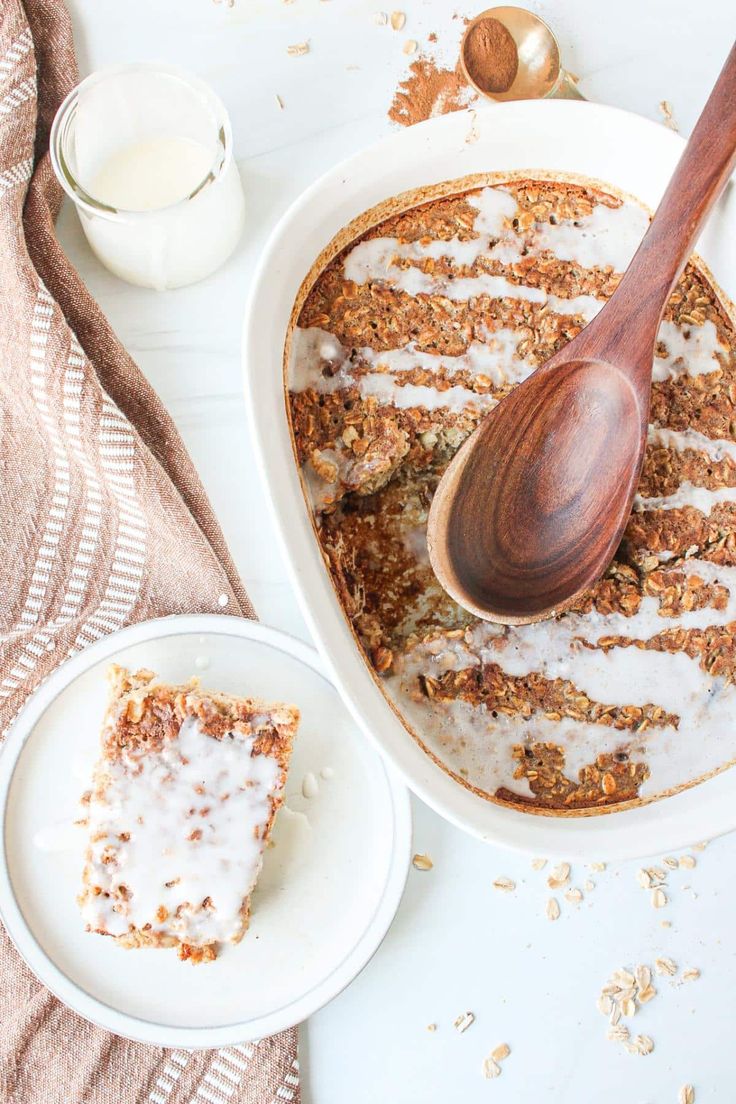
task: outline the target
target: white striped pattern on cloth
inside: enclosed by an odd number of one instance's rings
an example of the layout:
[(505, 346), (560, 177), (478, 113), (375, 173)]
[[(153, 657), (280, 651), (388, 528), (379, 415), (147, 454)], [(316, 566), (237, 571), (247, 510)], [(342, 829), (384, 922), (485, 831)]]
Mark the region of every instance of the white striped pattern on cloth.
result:
[(6, 193), (10, 191), (18, 185), (27, 183), (31, 177), (33, 169), (33, 158), (27, 158), (8, 169), (0, 173), (0, 199)]
[(190, 1104), (221, 1104), (233, 1097), (241, 1081), (243, 1073), (247, 1071), (254, 1052), (254, 1044), (244, 1044), (228, 1048), (220, 1048), (217, 1053), (218, 1057), (212, 1061), (211, 1066), (191, 1099)]
[[(84, 483), (85, 510), (68, 585), (70, 593), (62, 606), (61, 615), (70, 619), (79, 611), (89, 584), (92, 567), (95, 561), (99, 546), (103, 500), (102, 489), (93, 464), (88, 455), (81, 434), (81, 405), (83, 392), (85, 359), (75, 335), (70, 334), (70, 350), (64, 376), (62, 402), (63, 420), (72, 454), (82, 472)], [(68, 655), (73, 655), (79, 648), (74, 644), (68, 648)]]
[[(30, 371), (31, 391), (37, 411), (48, 438), (54, 460), (54, 479), (51, 499), (19, 623), (17, 628), (28, 628), (37, 624), (51, 578), (64, 526), (70, 491), (69, 461), (49, 405), (46, 383), (46, 351), (53, 312), (53, 301), (44, 286), (40, 283), (31, 323)], [(5, 675), (0, 684), (0, 697), (6, 698), (17, 689), (35, 668), (38, 660), (52, 641), (51, 632), (41, 628), (24, 647), (13, 668)]]
[(0, 100), (0, 114), (10, 114), (23, 104), (35, 97), (35, 80), (30, 78), (22, 81), (4, 96)]
[(28, 628), (38, 624), (55, 567), (60, 572), (67, 570), (57, 554), (64, 531), (70, 496), (69, 446), (85, 477), (86, 507), (79, 540), (71, 561), (59, 614), (26, 642), (13, 668), (0, 682), (0, 697), (6, 698), (21, 686), (46, 650), (54, 649), (53, 635), (79, 614), (99, 541), (103, 494), (117, 506), (118, 524), (112, 564), (101, 601), (87, 616), (67, 654), (72, 655), (89, 643), (123, 626), (138, 601), (146, 554), (146, 520), (140, 506), (134, 478), (134, 437), (130, 425), (112, 402), (104, 396), (98, 436), (102, 487), (82, 444), (80, 434), (80, 412), (86, 360), (77, 340), (73, 334), (63, 387), (62, 409), (64, 438), (51, 412), (46, 386), (46, 349), (55, 305), (45, 288), (40, 284), (31, 327), (31, 380), (33, 397), (54, 456), (55, 472), (51, 502), (18, 628)]
[[(145, 517), (141, 509), (135, 484), (133, 453), (134, 438), (130, 426), (111, 401), (105, 396), (99, 431), (99, 452), (103, 483), (112, 494), (118, 509), (118, 524), (112, 564), (101, 602), (82, 625), (73, 646), (77, 649), (122, 626), (133, 612), (139, 595), (145, 566), (147, 526)], [(111, 447), (107, 435), (111, 428), (123, 443)]]
[(156, 1088), (149, 1093), (148, 1104), (166, 1104), (172, 1091), (189, 1061), (190, 1054), (182, 1050), (172, 1050), (165, 1061), (162, 1072), (156, 1079)]
[(20, 63), (32, 50), (32, 39), (30, 28), (25, 28), (17, 38), (10, 46), (0, 60), (0, 83), (6, 81), (13, 73)]

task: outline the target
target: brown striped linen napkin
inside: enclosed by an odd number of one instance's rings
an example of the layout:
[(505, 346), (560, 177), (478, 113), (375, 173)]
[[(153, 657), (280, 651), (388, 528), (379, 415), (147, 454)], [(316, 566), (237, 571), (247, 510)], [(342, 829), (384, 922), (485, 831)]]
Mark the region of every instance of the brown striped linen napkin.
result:
[[(198, 477), (168, 414), (116, 337), (59, 246), (53, 227), (62, 197), (49, 163), (48, 134), (55, 109), (78, 79), (69, 16), (61, 0), (0, 0), (0, 709), (0, 728), (4, 733), (31, 692), (57, 664), (105, 634), (142, 619), (179, 612), (224, 612), (255, 616)], [(126, 1041), (88, 1023), (59, 1003), (29, 972), (0, 925), (0, 1101), (11, 1104), (297, 1104), (299, 1095), (296, 1029), (254, 1043), (211, 1051), (167, 1050)]]

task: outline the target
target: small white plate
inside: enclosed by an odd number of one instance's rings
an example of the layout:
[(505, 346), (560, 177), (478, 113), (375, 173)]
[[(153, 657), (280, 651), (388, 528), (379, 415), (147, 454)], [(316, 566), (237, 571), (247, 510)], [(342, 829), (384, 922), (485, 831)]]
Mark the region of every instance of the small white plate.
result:
[[(408, 869), (412, 835), (408, 794), (362, 736), (324, 674), (318, 654), (303, 643), (262, 625), (229, 616), (175, 616), (142, 623), (103, 639), (63, 665), (36, 691), (16, 720), (0, 756), (0, 799), (3, 809), (3, 845), (0, 849), (0, 912), (10, 936), (34, 973), (57, 997), (86, 1018), (120, 1035), (164, 1046), (213, 1047), (244, 1041), (296, 1025), (334, 997), (358, 974), (379, 946), (398, 908)], [(273, 848), (267, 850), (262, 874), (253, 897), (251, 925), (240, 945), (223, 947), (216, 962), (193, 967), (168, 950), (125, 951), (110, 939), (85, 932), (77, 905), (85, 830), (71, 827), (98, 752), (100, 723), (106, 699), (105, 668), (110, 661), (153, 669), (164, 679), (179, 682), (199, 674), (205, 687), (294, 702), (303, 714), (286, 786), (286, 801), (276, 820)], [(49, 850), (49, 841), (57, 835), (64, 848)]]

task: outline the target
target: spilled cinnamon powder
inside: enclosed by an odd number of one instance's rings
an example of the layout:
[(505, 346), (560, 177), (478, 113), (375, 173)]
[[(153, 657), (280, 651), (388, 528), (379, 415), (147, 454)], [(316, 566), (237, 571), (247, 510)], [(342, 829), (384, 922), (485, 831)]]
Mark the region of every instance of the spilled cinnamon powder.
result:
[(459, 71), (439, 67), (431, 57), (421, 57), (411, 64), (409, 74), (399, 85), (388, 113), (389, 119), (402, 126), (409, 126), (436, 116), (465, 108), (478, 97)]

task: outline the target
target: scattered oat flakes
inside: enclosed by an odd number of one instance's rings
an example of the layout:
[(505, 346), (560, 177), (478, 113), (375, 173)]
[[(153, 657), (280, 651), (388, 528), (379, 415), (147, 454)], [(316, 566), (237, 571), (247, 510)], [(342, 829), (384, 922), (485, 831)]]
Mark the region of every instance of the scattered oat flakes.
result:
[(279, 94), (275, 95), (276, 102), (280, 110), (284, 110), (284, 103), (282, 99)]
[(437, 1024), (435, 1023), (431, 1023), (427, 1025), (427, 1031), (432, 1032), (436, 1032), (437, 1030)]
[(655, 866), (640, 870), (638, 875), (640, 883), (645, 888), (657, 887), (666, 883), (667, 875), (667, 871), (659, 867)]
[(663, 860), (665, 866), (671, 869), (675, 869), (679, 866), (677, 858), (670, 856), (666, 856)]
[(556, 898), (550, 898), (547, 903), (546, 908), (546, 916), (551, 921), (556, 921), (560, 915), (560, 908)]
[(694, 1104), (695, 1098), (695, 1094), (693, 1086), (689, 1084), (685, 1084), (680, 1089), (678, 1095), (678, 1104)]
[(709, 841), (702, 841), (692, 846), (694, 850), (701, 852), (707, 848)]
[(501, 1066), (496, 1062), (492, 1056), (488, 1056), (483, 1060), (482, 1067), (482, 1071), (485, 1078), (490, 1079), (498, 1077), (501, 1073)]
[(469, 129), (465, 137), (465, 144), (472, 144), (478, 140), (480, 136), (477, 113), (474, 111), (470, 112), (471, 124)]
[(553, 869), (546, 882), (550, 888), (556, 889), (560, 888), (569, 880), (570, 874), (570, 864), (566, 862), (558, 863)]
[(374, 13), (374, 21), (378, 26), (383, 26), (387, 25), (388, 21), (388, 16), (386, 12), (381, 11)]
[(606, 1016), (609, 1016), (613, 1007), (613, 1003), (610, 996), (607, 994), (601, 994), (598, 998), (596, 1004), (600, 1013)]
[(634, 1000), (632, 997), (628, 997), (621, 1001), (621, 1012), (624, 1017), (629, 1018), (633, 1017), (636, 1012), (636, 1005)]
[(405, 26), (406, 20), (406, 14), (402, 11), (395, 11), (391, 13), (390, 20), (391, 26), (394, 30), (399, 31)]
[(433, 863), (430, 857), (426, 854), (415, 854), (412, 859), (412, 863), (416, 870), (427, 871), (433, 869)]
[(475, 1019), (474, 1013), (467, 1011), (469, 1012), (461, 1013), (454, 1021), (454, 1026), (458, 1032), (463, 1033), (472, 1025)]
[(492, 884), (495, 889), (505, 892), (510, 892), (516, 889), (516, 883), (509, 878), (504, 876), (496, 878)]
[(610, 1028), (607, 1034), (607, 1038), (611, 1041), (624, 1042), (629, 1039), (629, 1030), (627, 1026), (622, 1024), (619, 1024)]
[(586, 892), (592, 892), (595, 888), (595, 883), (591, 880), (587, 879), (583, 887)]
[(287, 54), (290, 56), (302, 56), (307, 54), (310, 49), (308, 40), (303, 42), (287, 46)]
[(685, 869), (693, 869), (696, 865), (696, 860), (694, 856), (690, 855), (682, 855), (679, 860), (679, 867)]
[(599, 872), (605, 871), (606, 867), (606, 862), (593, 862), (589, 864), (591, 870)]
[(634, 974), (637, 986), (641, 990), (647, 989), (651, 981), (651, 971), (649, 967), (645, 965), (638, 965), (635, 969)]
[(418, 45), (417, 41), (409, 39), (404, 43), (403, 50), (404, 54), (410, 55), (416, 52)]
[(659, 107), (663, 117), (663, 124), (675, 132), (679, 132), (679, 127), (674, 117), (672, 105), (666, 99), (660, 102)]
[(538, 871), (542, 870), (546, 865), (548, 859), (540, 858), (536, 858), (531, 861), (531, 866), (533, 870)]
[(653, 986), (649, 985), (638, 992), (637, 997), (640, 1003), (643, 1004), (648, 1003), (656, 994), (656, 990)]
[(652, 890), (651, 900), (652, 906), (657, 909), (664, 907), (667, 903), (667, 897), (663, 890), (659, 887)]
[(696, 968), (689, 968), (684, 970), (682, 976), (682, 981), (688, 981), (697, 980), (700, 976), (700, 970)]
[(505, 1042), (495, 1047), (491, 1053), (491, 1057), (495, 1062), (500, 1062), (506, 1059), (510, 1053), (510, 1047)]
[(677, 964), (670, 958), (662, 956), (657, 958), (655, 961), (655, 969), (658, 974), (673, 976), (677, 971)]
[(635, 1053), (641, 1055), (648, 1055), (653, 1051), (654, 1047), (653, 1041), (650, 1037), (643, 1035), (638, 1035), (624, 1044), (627, 1050), (631, 1053)]
[(565, 893), (565, 897), (570, 903), (579, 904), (583, 899), (583, 895), (579, 888), (572, 888)]
[(673, 923), (669, 920), (661, 920), (659, 925), (663, 928), (671, 928)]

